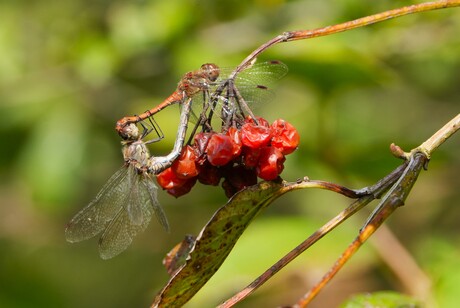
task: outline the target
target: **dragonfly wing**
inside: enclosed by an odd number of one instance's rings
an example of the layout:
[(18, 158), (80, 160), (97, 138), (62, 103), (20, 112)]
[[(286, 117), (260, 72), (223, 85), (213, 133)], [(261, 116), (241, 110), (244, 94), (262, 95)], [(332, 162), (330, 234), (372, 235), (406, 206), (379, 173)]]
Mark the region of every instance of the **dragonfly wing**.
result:
[(271, 101), (275, 95), (272, 89), (273, 89), (277, 81), (286, 75), (288, 68), (285, 64), (279, 61), (269, 61), (264, 63), (255, 64), (247, 69), (242, 71), (237, 77), (235, 81), (235, 86), (243, 98), (250, 107), (255, 107), (260, 104), (262, 105)]
[(133, 173), (132, 184), (131, 191), (136, 192), (137, 203), (135, 206), (141, 218), (140, 221), (133, 220), (130, 216), (134, 216), (129, 212), (127, 207), (120, 208), (113, 219), (104, 231), (99, 241), (99, 249), (101, 258), (106, 259), (112, 258), (125, 250), (131, 243), (134, 237), (140, 232), (145, 230), (149, 223), (152, 215), (152, 208), (149, 206), (150, 202), (149, 192), (145, 187), (143, 183), (146, 175)]
[(128, 168), (123, 167), (115, 173), (102, 188), (93, 201), (74, 216), (67, 226), (65, 233), (67, 241), (72, 242), (78, 242), (93, 237), (102, 231), (108, 222), (112, 220), (122, 206), (125, 200), (125, 194), (130, 185), (128, 174)]
[(99, 249), (100, 255), (102, 259), (109, 259), (117, 255), (123, 251), (131, 244), (132, 240), (133, 234), (129, 234), (129, 218), (124, 208), (120, 208), (118, 212), (114, 218), (109, 224), (103, 233), (99, 240)]
[[(275, 85), (277, 81), (286, 75), (288, 71), (288, 67), (280, 61), (274, 60), (273, 61), (257, 62), (238, 73), (235, 80), (235, 84), (240, 85), (240, 86), (246, 84), (246, 83), (263, 85), (269, 87)], [(227, 80), (229, 75), (234, 71), (234, 68), (220, 68), (221, 73), (219, 78), (214, 82), (218, 85)]]
[(160, 204), (157, 199), (157, 192), (158, 188), (157, 187), (153, 182), (152, 178), (149, 176), (147, 176), (143, 178), (142, 183), (146, 189), (148, 193), (148, 204), (150, 205), (154, 212), (157, 219), (166, 231), (169, 232), (169, 224), (166, 216)]
[[(247, 105), (252, 109), (257, 109), (257, 106), (270, 102), (275, 95), (272, 89), (278, 80), (287, 74), (288, 68), (285, 64), (279, 61), (266, 61), (268, 62), (257, 63), (247, 68), (238, 74), (233, 83), (235, 90), (226, 88), (219, 94), (215, 110), (217, 114), (222, 113), (222, 117), (224, 118), (233, 111), (237, 110), (241, 107), (243, 112), (247, 112), (245, 106), (237, 106), (238, 102), (233, 98), (238, 96), (242, 97)], [(216, 81), (216, 86), (212, 89), (216, 89), (226, 81), (226, 77), (222, 77)], [(223, 72), (222, 76), (228, 76), (225, 72), (225, 68), (220, 70)], [(239, 91), (239, 96), (234, 92)], [(239, 102), (240, 105), (243, 103)]]
[[(204, 106), (207, 104), (207, 95), (208, 95), (205, 91), (201, 91), (197, 93), (192, 97), (192, 98), (189, 122), (195, 124), (199, 123), (200, 117), (203, 111)], [(180, 104), (180, 112), (182, 112), (183, 104)]]
[(266, 62), (257, 63), (249, 67), (238, 74), (236, 80), (236, 84), (240, 83), (244, 83), (246, 81), (251, 81), (252, 83), (267, 86), (267, 87), (272, 86), (280, 79), (286, 75), (288, 71), (288, 67), (280, 61), (268, 61)]
[[(143, 200), (142, 191), (142, 187), (139, 185), (131, 185), (131, 189), (129, 192), (129, 197), (127, 198), (126, 209), (128, 213), (129, 218), (132, 224), (137, 225), (141, 225), (144, 218), (142, 211), (142, 204)], [(129, 177), (133, 180), (131, 181), (135, 181), (138, 176), (134, 167), (129, 167)]]

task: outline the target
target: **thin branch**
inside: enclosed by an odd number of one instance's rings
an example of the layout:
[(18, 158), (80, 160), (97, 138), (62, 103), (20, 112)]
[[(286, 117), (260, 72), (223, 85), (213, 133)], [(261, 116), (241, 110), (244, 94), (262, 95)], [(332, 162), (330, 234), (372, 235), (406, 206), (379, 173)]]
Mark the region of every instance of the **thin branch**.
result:
[(309, 292), (294, 305), (294, 307), (306, 307), (357, 251), (364, 243), (382, 224), (398, 207), (403, 206), (405, 201), (418, 177), (419, 173), (425, 166), (428, 160), (424, 153), (416, 152), (411, 156), (409, 164), (401, 177), (396, 184), (384, 197), (377, 207), (378, 211), (371, 216), (371, 220), (361, 229), (357, 237), (339, 258), (332, 267), (315, 286), (311, 288)]
[(297, 257), (303, 252), (314, 244), (323, 237), (365, 206), (375, 199), (373, 196), (369, 195), (368, 196), (362, 197), (354, 202), (348, 207), (312, 234), (303, 242), (292, 250), (277, 262), (244, 289), (233, 296), (222, 304), (217, 307), (219, 308), (227, 308), (231, 307), (248, 296), (270, 279), (278, 272)]
[[(460, 128), (460, 114), (454, 119), (419, 147), (408, 154), (398, 151), (401, 157), (409, 159), (409, 162), (402, 165), (397, 173), (391, 173), (397, 177), (385, 177), (371, 189), (365, 189), (358, 191), (341, 190), (343, 194), (360, 195), (361, 197), (338, 215), (314, 233), (306, 240), (289, 253), (242, 291), (224, 303), (219, 307), (230, 307), (247, 296), (274, 275), (287, 264), (349, 217), (373, 200), (388, 190), (389, 186), (394, 185), (379, 204), (370, 219), (360, 231), (357, 237), (318, 284), (314, 287), (298, 302), (298, 306), (303, 307), (311, 301), (318, 293), (335, 275), (361, 246), (375, 231), (398, 207), (403, 205), (421, 170), (428, 161), (431, 153)], [(252, 64), (257, 56), (269, 48), (279, 43), (324, 36), (357, 28), (405, 15), (445, 8), (460, 6), (460, 0), (447, 0), (423, 3), (404, 7), (383, 12), (340, 24), (311, 30), (292, 31), (286, 32), (270, 40), (259, 47), (243, 60), (241, 64), (233, 71), (227, 80), (233, 80), (237, 74)], [(388, 182), (383, 181), (388, 178)]]
[[(316, 231), (308, 238), (292, 250), (277, 262), (245, 288), (220, 305), (219, 308), (226, 308), (231, 307), (248, 296), (265, 283), (271, 278), (280, 270), (323, 237), (376, 198), (380, 198), (383, 193), (398, 180), (406, 169), (407, 162), (398, 167), (388, 175), (379, 181), (374, 186), (364, 188), (356, 191), (355, 196), (363, 195), (357, 200), (328, 222)], [(330, 189), (331, 191), (340, 192), (336, 190)], [(354, 197), (350, 193), (349, 197)]]
[(442, 144), (450, 137), (456, 132), (460, 129), (460, 114), (456, 116), (446, 124), (432, 136), (423, 143), (418, 149), (419, 150), (424, 153), (430, 158), (431, 154)]
[[(394, 211), (399, 206), (403, 205), (404, 201), (412, 187), (422, 167), (419, 162), (424, 159), (424, 165), (428, 162), (431, 153), (459, 129), (460, 125), (460, 113), (452, 120), (419, 147), (408, 154), (404, 153), (399, 147), (392, 145), (392, 150), (395, 155), (413, 161), (414, 157), (418, 157), (416, 167), (409, 165), (391, 190), (378, 206), (364, 226), (355, 240), (339, 259), (329, 273), (325, 275), (322, 281), (311, 290), (297, 305), (303, 306), (310, 302), (322, 288), (338, 271), (345, 263), (375, 231)], [(354, 29), (390, 19), (411, 14), (445, 8), (460, 6), (460, 0), (452, 1), (439, 1), (423, 3), (404, 7), (387, 11), (340, 24), (311, 30), (293, 31), (283, 33), (265, 43), (252, 52), (230, 75), (228, 79), (234, 79), (237, 74), (253, 63), (257, 56), (269, 48), (279, 43), (328, 35)], [(373, 197), (367, 196), (359, 199), (314, 233), (306, 240), (281, 259), (244, 289), (218, 307), (231, 307), (245, 298), (278, 272), (282, 268), (321, 238), (365, 205), (372, 201)], [(391, 195), (396, 191), (401, 193), (400, 197)], [(413, 169), (417, 169), (415, 178)], [(401, 191), (401, 183), (405, 185)], [(386, 191), (387, 187), (380, 192)]]
[(442, 1), (438, 1), (422, 3), (403, 7), (379, 13), (332, 26), (328, 26), (311, 30), (289, 31), (275, 37), (262, 45), (256, 49), (242, 61), (229, 77), (229, 79), (234, 79), (238, 73), (242, 71), (252, 63), (256, 58), (260, 54), (269, 48), (279, 43), (300, 40), (329, 35), (350, 30), (395, 18), (415, 13), (418, 13), (440, 9), (460, 6), (460, 0), (446, 0)]

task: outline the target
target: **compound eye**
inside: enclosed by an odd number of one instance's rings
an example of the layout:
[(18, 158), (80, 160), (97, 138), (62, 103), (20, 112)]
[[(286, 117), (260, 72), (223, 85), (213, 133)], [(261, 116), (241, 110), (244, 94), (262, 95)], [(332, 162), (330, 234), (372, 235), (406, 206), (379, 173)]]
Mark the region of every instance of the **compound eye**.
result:
[(216, 81), (219, 76), (220, 72), (219, 68), (216, 64), (210, 63), (206, 63), (201, 66), (201, 70), (207, 77), (210, 81)]
[(135, 124), (131, 123), (130, 124), (122, 128), (120, 134), (124, 140), (126, 140), (133, 141), (138, 139), (139, 137), (140, 136), (138, 127)]

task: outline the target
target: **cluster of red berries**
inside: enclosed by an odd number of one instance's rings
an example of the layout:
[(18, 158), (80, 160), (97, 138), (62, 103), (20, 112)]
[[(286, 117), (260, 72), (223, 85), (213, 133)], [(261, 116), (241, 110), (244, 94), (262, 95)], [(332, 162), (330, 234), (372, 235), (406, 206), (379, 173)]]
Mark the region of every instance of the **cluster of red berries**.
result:
[(189, 192), (197, 180), (206, 185), (219, 185), (221, 178), (225, 178), (222, 185), (227, 196), (230, 197), (241, 189), (257, 183), (257, 177), (266, 180), (275, 180), (284, 168), (285, 155), (292, 153), (297, 147), (300, 139), (297, 130), (289, 123), (281, 119), (275, 121), (270, 125), (264, 118), (259, 118), (255, 121), (248, 117), (240, 127), (231, 127), (224, 133), (208, 132), (203, 132), (195, 135), (193, 145), (184, 147), (180, 156), (171, 167), (157, 175), (158, 184), (170, 194), (176, 197), (183, 195)]

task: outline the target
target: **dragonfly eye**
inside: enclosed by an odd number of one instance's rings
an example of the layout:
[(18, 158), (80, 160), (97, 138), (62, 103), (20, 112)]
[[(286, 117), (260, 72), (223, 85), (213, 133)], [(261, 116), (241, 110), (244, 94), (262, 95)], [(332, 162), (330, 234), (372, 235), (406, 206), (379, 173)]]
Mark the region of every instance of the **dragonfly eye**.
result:
[(201, 70), (206, 74), (208, 79), (211, 81), (216, 81), (219, 76), (220, 72), (219, 68), (216, 64), (210, 63), (206, 63), (201, 66)]
[(137, 126), (135, 124), (131, 123), (130, 124), (122, 128), (121, 132), (120, 130), (120, 135), (122, 136), (124, 140), (131, 141), (137, 140), (139, 137), (139, 130)]

